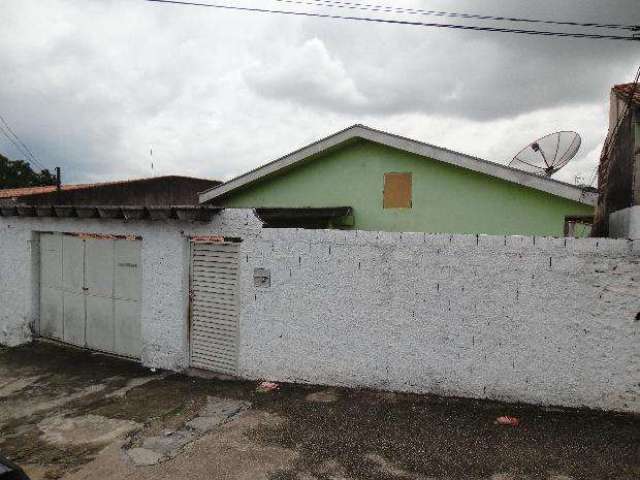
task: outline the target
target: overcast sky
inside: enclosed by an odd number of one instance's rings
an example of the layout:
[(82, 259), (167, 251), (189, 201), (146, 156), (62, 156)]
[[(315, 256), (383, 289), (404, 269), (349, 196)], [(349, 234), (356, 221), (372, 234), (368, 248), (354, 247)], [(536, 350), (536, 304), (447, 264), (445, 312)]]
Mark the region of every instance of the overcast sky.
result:
[[(577, 130), (584, 140), (577, 158), (556, 176), (572, 183), (576, 175), (589, 179), (607, 131), (609, 91), (613, 84), (631, 81), (640, 62), (640, 42), (563, 39), (285, 16), (166, 5), (135, 0), (0, 0), (0, 112), (46, 167), (61, 166), (66, 183), (151, 176), (149, 148), (153, 148), (155, 175), (176, 174), (207, 177), (225, 180), (357, 122), (505, 164), (519, 149), (540, 136), (556, 130)], [(378, 0), (358, 2), (496, 15), (608, 23), (640, 24), (639, 0), (467, 0)], [(461, 23), (457, 19), (314, 7), (275, 0), (220, 0), (216, 3), (427, 21)], [(0, 152), (12, 158), (22, 158), (4, 137), (0, 137)], [(518, 28), (551, 28), (543, 25), (517, 24)], [(489, 26), (515, 26), (501, 21)]]

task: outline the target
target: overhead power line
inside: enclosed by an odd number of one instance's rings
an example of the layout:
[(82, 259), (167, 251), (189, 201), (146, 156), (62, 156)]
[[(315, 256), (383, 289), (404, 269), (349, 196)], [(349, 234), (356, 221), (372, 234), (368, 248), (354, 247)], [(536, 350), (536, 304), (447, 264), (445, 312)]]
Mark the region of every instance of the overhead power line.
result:
[(631, 36), (572, 32), (560, 32), (481, 26), (424, 22), (374, 17), (366, 17), (342, 15), (314, 12), (308, 12), (251, 7), (223, 4), (202, 3), (196, 2), (172, 0), (142, 0), (148, 2), (186, 6), (208, 7), (213, 8), (247, 12), (289, 15), (294, 16), (357, 21), (411, 26), (415, 26), (464, 30), (496, 32), (530, 35), (537, 35), (549, 37), (578, 38), (629, 41), (640, 41), (640, 37)]
[(43, 164), (38, 161), (35, 157), (31, 156), (25, 148), (20, 142), (15, 140), (13, 136), (8, 132), (4, 126), (0, 125), (0, 131), (14, 146), (24, 157), (24, 160), (33, 165), (37, 168), (41, 170), (45, 170), (46, 168)]
[(29, 163), (33, 163), (36, 167), (42, 170), (46, 169), (42, 163), (37, 159), (31, 150), (16, 134), (1, 114), (0, 116), (0, 131), (14, 146), (22, 154)]
[(32, 152), (29, 148), (18, 136), (12, 129), (2, 115), (0, 115), (0, 120), (4, 126), (4, 127), (15, 139), (19, 144), (21, 148), (22, 153), (25, 154), (29, 158), (36, 162), (37, 160)]
[(24, 149), (14, 138), (6, 129), (4, 126), (0, 125), (0, 132), (18, 151), (24, 158), (28, 162), (37, 165)]
[(640, 25), (607, 24), (592, 22), (587, 23), (571, 21), (560, 21), (544, 19), (536, 19), (516, 17), (476, 14), (461, 12), (455, 12), (435, 10), (428, 10), (416, 8), (401, 7), (389, 5), (360, 3), (335, 0), (272, 0), (283, 3), (302, 4), (316, 6), (324, 6), (360, 10), (373, 11), (385, 13), (400, 13), (414, 15), (433, 16), (468, 19), (495, 21), (505, 21), (515, 23), (526, 23), (552, 25), (597, 28), (627, 30), (633, 32), (640, 32)]

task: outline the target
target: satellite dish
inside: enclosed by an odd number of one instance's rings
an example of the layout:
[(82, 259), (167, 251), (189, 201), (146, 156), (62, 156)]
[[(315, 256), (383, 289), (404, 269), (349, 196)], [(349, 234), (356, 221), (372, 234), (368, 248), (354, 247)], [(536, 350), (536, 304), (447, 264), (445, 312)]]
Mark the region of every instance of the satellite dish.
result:
[(581, 144), (581, 137), (577, 132), (569, 131), (560, 131), (542, 137), (530, 144), (513, 157), (509, 166), (525, 171), (549, 177), (555, 173), (568, 163), (577, 153)]

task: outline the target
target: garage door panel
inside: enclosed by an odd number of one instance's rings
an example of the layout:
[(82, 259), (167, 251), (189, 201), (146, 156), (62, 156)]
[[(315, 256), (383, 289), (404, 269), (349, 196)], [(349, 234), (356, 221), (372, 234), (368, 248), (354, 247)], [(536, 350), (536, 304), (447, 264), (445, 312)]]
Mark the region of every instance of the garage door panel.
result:
[(63, 294), (63, 313), (64, 331), (63, 340), (68, 343), (81, 346), (85, 346), (85, 295), (82, 293), (72, 293), (64, 291)]
[(114, 244), (113, 240), (96, 239), (85, 239), (85, 285), (90, 295), (95, 295), (105, 297), (113, 297), (114, 270)]
[(62, 241), (63, 287), (65, 291), (79, 293), (83, 292), (84, 276), (84, 241), (76, 236), (68, 235), (61, 235)]
[(142, 349), (140, 317), (140, 302), (120, 300), (115, 299), (115, 348), (117, 354), (133, 357), (140, 357)]
[(43, 233), (40, 237), (40, 257), (41, 269), (40, 282), (43, 287), (47, 287), (62, 288), (62, 234), (57, 234)]
[(136, 358), (140, 357), (142, 346), (140, 328), (141, 264), (141, 242), (137, 240), (116, 239), (92, 235), (55, 233), (55, 234), (42, 233), (40, 237), (41, 265), (40, 335), (76, 345)]
[(86, 296), (87, 309), (86, 320), (86, 346), (103, 351), (114, 352), (115, 348), (114, 342), (115, 332), (114, 318), (113, 299), (96, 296)]
[(40, 300), (40, 335), (51, 338), (61, 340), (63, 339), (63, 302), (61, 289), (42, 286)]
[(140, 300), (141, 296), (141, 245), (139, 241), (129, 240), (115, 240), (115, 271), (114, 294), (116, 298), (136, 300)]

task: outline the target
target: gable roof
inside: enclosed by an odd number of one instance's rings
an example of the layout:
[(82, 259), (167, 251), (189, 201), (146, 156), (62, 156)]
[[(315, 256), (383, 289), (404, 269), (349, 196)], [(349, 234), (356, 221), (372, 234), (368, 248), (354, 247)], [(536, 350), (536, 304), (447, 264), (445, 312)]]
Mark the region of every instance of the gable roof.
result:
[(203, 192), (199, 196), (200, 203), (210, 202), (241, 188), (267, 177), (281, 172), (303, 161), (309, 157), (319, 154), (353, 140), (362, 139), (426, 157), (452, 165), (498, 178), (513, 183), (538, 190), (588, 205), (596, 205), (597, 193), (574, 185), (523, 171), (443, 148), (357, 124), (310, 144), (300, 149)]

